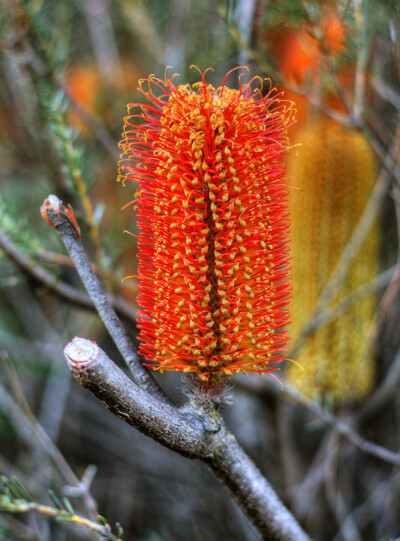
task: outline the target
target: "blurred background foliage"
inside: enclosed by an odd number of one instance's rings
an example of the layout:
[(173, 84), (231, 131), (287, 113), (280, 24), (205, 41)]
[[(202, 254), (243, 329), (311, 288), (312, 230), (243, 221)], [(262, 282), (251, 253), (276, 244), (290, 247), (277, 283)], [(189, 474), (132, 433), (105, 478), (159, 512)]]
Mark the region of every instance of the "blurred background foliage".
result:
[[(116, 184), (119, 139), (127, 103), (138, 101), (137, 81), (151, 73), (163, 78), (166, 65), (181, 75), (182, 82), (199, 80), (192, 63), (202, 70), (212, 67), (206, 79), (218, 86), (229, 68), (245, 64), (250, 68), (245, 80), (255, 75), (266, 77), (296, 105), (298, 122), (291, 129), (288, 165), (292, 222), (293, 297), (291, 362), (280, 373), (286, 389), (298, 389), (301, 393), (282, 391), (270, 378), (242, 377), (234, 379), (234, 403), (224, 411), (228, 424), (312, 537), (322, 541), (392, 540), (400, 535), (400, 496), (398, 464), (364, 452), (323, 421), (343, 419), (362, 436), (397, 454), (399, 447), (399, 255), (399, 64), (400, 4), (395, 0), (311, 0), (0, 0), (0, 78), (0, 473), (17, 476), (35, 500), (51, 506), (48, 490), (69, 498), (76, 511), (94, 520), (97, 512), (124, 527), (123, 539), (143, 541), (229, 540), (259, 539), (228, 496), (201, 464), (179, 457), (124, 425), (71, 379), (61, 353), (65, 343), (77, 334), (95, 340), (116, 360), (119, 356), (98, 317), (70, 294), (82, 288), (58, 237), (39, 216), (39, 206), (50, 192), (72, 205), (82, 229), (83, 243), (107, 290), (123, 303), (124, 323), (135, 337), (136, 279), (120, 280), (137, 273), (136, 239), (121, 234), (125, 230), (137, 233), (133, 206), (119, 210), (133, 199), (136, 186)], [(99, 539), (97, 532), (35, 514), (4, 514), (0, 514), (0, 540), (60, 540)], [(160, 380), (171, 396), (182, 402), (181, 377), (169, 373)], [(230, 75), (229, 86), (238, 84), (237, 73)]]

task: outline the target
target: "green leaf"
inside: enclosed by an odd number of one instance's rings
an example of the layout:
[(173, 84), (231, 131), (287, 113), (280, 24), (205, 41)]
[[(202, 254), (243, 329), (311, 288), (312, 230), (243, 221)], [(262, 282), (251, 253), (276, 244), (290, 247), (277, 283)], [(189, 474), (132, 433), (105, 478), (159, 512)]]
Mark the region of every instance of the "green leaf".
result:
[(64, 511), (64, 508), (59, 500), (55, 494), (52, 490), (49, 490), (48, 493), (49, 497), (52, 501), (54, 503), (55, 507), (61, 511)]
[(105, 519), (106, 518), (100, 515), (97, 515), (97, 517), (98, 521), (102, 523), (104, 526), (108, 526), (108, 523), (107, 520)]
[(64, 497), (63, 500), (62, 500), (66, 510), (72, 515), (74, 514), (74, 511), (72, 506), (68, 498)]
[(30, 502), (34, 501), (26, 489), (20, 481), (16, 476), (11, 476), (11, 480), (13, 483), (18, 489), (19, 493), (20, 493), (22, 498)]

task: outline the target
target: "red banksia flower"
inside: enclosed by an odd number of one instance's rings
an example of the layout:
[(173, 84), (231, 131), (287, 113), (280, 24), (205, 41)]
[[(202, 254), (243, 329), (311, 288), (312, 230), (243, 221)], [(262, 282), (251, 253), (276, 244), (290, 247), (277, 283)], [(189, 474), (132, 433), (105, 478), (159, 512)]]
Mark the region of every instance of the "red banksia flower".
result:
[(162, 81), (152, 76), (141, 82), (139, 89), (147, 102), (130, 104), (127, 109), (139, 108), (139, 112), (125, 117), (119, 179), (138, 182), (139, 271), (138, 326), (140, 330), (140, 351), (154, 368), (194, 373), (204, 380), (218, 373), (230, 375), (235, 372), (269, 372), (277, 369), (274, 365), (283, 359), (288, 337), (282, 328), (289, 323), (288, 301), (290, 292), (289, 261), (287, 238), (289, 224), (286, 186), (282, 183), (286, 172), (283, 160), (287, 146), (286, 131), (291, 115), (290, 103), (278, 100), (271, 88), (264, 97), (260, 88), (254, 89), (252, 84), (240, 85), (240, 90), (228, 89), (224, 83), (217, 89), (208, 84), (203, 73), (201, 83), (174, 86), (173, 78)]

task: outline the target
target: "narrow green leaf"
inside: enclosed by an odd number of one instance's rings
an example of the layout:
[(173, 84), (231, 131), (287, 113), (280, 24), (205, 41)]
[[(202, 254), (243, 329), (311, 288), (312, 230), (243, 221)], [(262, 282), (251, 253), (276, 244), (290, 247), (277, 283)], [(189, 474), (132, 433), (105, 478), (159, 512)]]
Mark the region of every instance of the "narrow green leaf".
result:
[(35, 501), (33, 499), (28, 492), (21, 482), (16, 476), (12, 476), (11, 479), (14, 484), (18, 489), (20, 493), (24, 499), (30, 502), (31, 502)]
[(49, 490), (48, 493), (49, 497), (52, 501), (54, 503), (55, 507), (61, 511), (64, 511), (64, 508), (59, 500), (55, 494), (52, 490)]
[(66, 510), (72, 515), (75, 514), (75, 513), (71, 504), (68, 498), (64, 497), (63, 500), (62, 500)]

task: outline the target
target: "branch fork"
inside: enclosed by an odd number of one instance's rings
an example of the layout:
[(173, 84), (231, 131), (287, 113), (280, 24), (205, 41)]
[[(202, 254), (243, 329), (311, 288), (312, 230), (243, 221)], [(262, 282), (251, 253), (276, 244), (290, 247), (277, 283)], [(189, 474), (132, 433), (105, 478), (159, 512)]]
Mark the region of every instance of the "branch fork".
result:
[(228, 430), (218, 411), (216, 403), (211, 407), (212, 400), (206, 393), (202, 404), (200, 397), (204, 390), (202, 383), (199, 395), (182, 408), (177, 408), (166, 396), (153, 377), (140, 362), (133, 345), (92, 269), (80, 242), (80, 232), (71, 207), (67, 207), (55, 196), (49, 196), (41, 207), (42, 216), (59, 233), (100, 316), (131, 372), (133, 382), (106, 354), (96, 343), (77, 336), (64, 348), (64, 355), (74, 378), (103, 402), (112, 413), (161, 444), (184, 456), (202, 460), (222, 482), (263, 538), (272, 541), (308, 541), (308, 537), (285, 506), (281, 502), (273, 489)]

